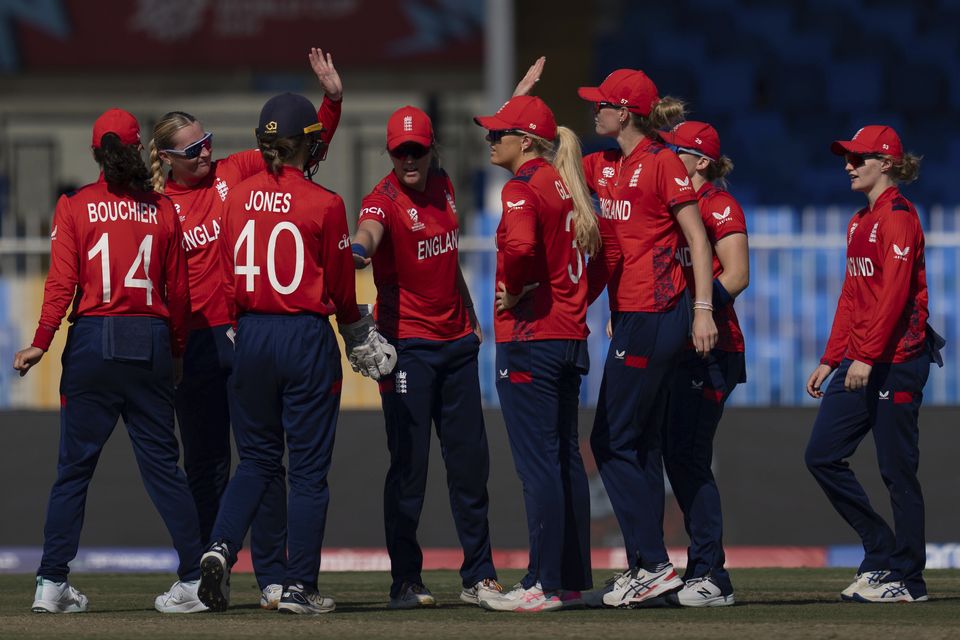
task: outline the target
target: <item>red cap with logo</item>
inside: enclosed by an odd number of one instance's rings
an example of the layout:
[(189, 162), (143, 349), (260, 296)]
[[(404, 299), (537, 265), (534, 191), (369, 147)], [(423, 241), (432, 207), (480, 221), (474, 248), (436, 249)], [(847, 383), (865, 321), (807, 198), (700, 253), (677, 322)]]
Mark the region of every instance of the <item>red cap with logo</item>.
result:
[(651, 79), (642, 70), (620, 69), (609, 74), (599, 87), (582, 87), (578, 88), (578, 94), (582, 99), (595, 103), (605, 102), (625, 107), (632, 112), (644, 116), (648, 116), (652, 109), (653, 104), (660, 100), (657, 88)]
[(492, 131), (499, 130), (517, 130), (526, 132), (548, 140), (554, 140), (557, 132), (557, 124), (553, 113), (541, 99), (535, 96), (524, 95), (511, 98), (493, 116), (477, 116), (473, 119), (478, 125)]
[(127, 111), (117, 108), (111, 108), (98, 117), (93, 127), (92, 147), (100, 148), (103, 136), (108, 133), (114, 133), (124, 145), (129, 145), (140, 143), (140, 127), (135, 117)]
[(425, 112), (415, 107), (407, 105), (398, 109), (390, 116), (387, 126), (387, 150), (393, 150), (407, 142), (412, 142), (428, 148), (432, 145), (434, 136), (431, 120)]
[(717, 131), (710, 125), (704, 122), (694, 121), (685, 121), (678, 124), (669, 132), (660, 134), (665, 142), (706, 157), (711, 160), (717, 160), (720, 156), (720, 143)]
[(899, 136), (892, 127), (881, 125), (870, 125), (861, 128), (856, 132), (851, 140), (840, 140), (832, 142), (831, 151), (837, 155), (843, 155), (847, 153), (860, 154), (878, 154), (891, 156), (898, 159), (903, 157), (903, 149)]

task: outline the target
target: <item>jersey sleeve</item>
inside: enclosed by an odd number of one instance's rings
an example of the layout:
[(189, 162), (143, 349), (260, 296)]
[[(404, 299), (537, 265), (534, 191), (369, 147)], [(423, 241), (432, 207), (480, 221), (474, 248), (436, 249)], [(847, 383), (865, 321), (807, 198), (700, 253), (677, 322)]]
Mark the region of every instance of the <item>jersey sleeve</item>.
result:
[(528, 282), (536, 252), (537, 238), (537, 222), (538, 200), (533, 190), (526, 184), (512, 179), (504, 187), (501, 194), (503, 210), (504, 237), (503, 256), (503, 272), (506, 288), (509, 293), (519, 295)]
[(79, 275), (79, 238), (73, 217), (70, 200), (67, 196), (61, 196), (56, 206), (51, 234), (51, 255), (49, 271), (45, 285), (41, 316), (31, 345), (47, 351), (60, 324), (76, 294)]
[(164, 216), (172, 221), (172, 230), (165, 260), (165, 279), (166, 301), (170, 318), (171, 346), (173, 357), (179, 357), (184, 353), (189, 332), (189, 323), (191, 311), (189, 286), (186, 254), (181, 241), (183, 236), (178, 216), (171, 202), (166, 201)]
[(325, 96), (317, 113), (318, 121), (322, 123), (324, 128), (320, 135), (321, 139), (329, 146), (331, 143), (341, 117), (342, 107), (342, 99), (339, 101), (334, 101)]
[(721, 192), (716, 197), (712, 198), (709, 204), (709, 210), (702, 213), (705, 221), (705, 227), (713, 244), (727, 236), (738, 233), (747, 234), (744, 212), (737, 201), (729, 194)]
[(695, 202), (697, 198), (690, 179), (683, 163), (676, 154), (668, 150), (663, 150), (656, 154), (657, 188), (659, 197), (667, 208), (671, 209), (677, 205), (689, 202)]
[(598, 153), (592, 153), (582, 157), (582, 165), (585, 177), (585, 180), (589, 190), (593, 193), (596, 193), (595, 174), (595, 163)]
[(324, 286), (335, 307), (338, 322), (342, 324), (352, 324), (360, 319), (356, 296), (355, 269), (349, 242), (349, 234), (344, 203), (340, 196), (332, 195), (333, 200), (328, 206), (323, 222), (321, 242), (324, 280)]
[(391, 213), (394, 203), (384, 195), (374, 192), (364, 197), (361, 202), (361, 209), (358, 218), (358, 225), (366, 220), (370, 220), (380, 223), (388, 231), (392, 217)]
[(845, 277), (826, 348), (820, 362), (834, 368), (838, 367), (846, 353), (849, 341), (849, 331), (853, 306), (853, 299), (852, 288), (849, 274)]
[(881, 285), (872, 314), (874, 320), (867, 329), (865, 337), (858, 346), (859, 352), (853, 355), (856, 359), (871, 365), (883, 354), (903, 316), (911, 291), (911, 285), (918, 260), (923, 261), (924, 238), (915, 213), (894, 210), (878, 229), (877, 238), (882, 258), (882, 272)]
[(261, 152), (257, 149), (236, 152), (217, 162), (224, 164), (232, 170), (234, 181), (239, 182), (265, 170), (265, 164)]

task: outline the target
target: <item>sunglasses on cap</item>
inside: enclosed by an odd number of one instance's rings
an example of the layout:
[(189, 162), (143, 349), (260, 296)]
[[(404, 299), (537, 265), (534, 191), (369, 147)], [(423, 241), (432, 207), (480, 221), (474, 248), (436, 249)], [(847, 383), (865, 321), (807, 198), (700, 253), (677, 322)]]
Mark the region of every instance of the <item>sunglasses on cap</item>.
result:
[(865, 163), (867, 159), (879, 159), (883, 156), (879, 154), (871, 153), (864, 154), (846, 153), (844, 157), (845, 162), (856, 168), (862, 167)]
[(627, 108), (631, 105), (625, 105), (617, 104), (609, 102), (599, 102), (595, 104), (595, 111), (599, 112), (604, 109), (610, 108), (611, 109), (616, 109)]
[(204, 148), (211, 149), (212, 145), (212, 138), (213, 134), (210, 132), (205, 132), (203, 137), (181, 149), (164, 149), (163, 152), (185, 158), (190, 159), (198, 158)]
[(527, 133), (523, 131), (512, 129), (508, 129), (504, 130), (489, 130), (485, 138), (488, 141), (493, 144), (501, 142), (502, 138), (509, 135), (515, 135), (520, 136), (527, 135)]
[(677, 154), (686, 154), (708, 159), (712, 161), (713, 159), (699, 151), (694, 149), (679, 146), (677, 145), (670, 144), (666, 145)]
[(393, 157), (399, 159), (410, 157), (418, 160), (425, 156), (430, 150), (430, 148), (413, 142), (409, 142), (400, 145), (393, 150), (389, 150), (389, 154)]

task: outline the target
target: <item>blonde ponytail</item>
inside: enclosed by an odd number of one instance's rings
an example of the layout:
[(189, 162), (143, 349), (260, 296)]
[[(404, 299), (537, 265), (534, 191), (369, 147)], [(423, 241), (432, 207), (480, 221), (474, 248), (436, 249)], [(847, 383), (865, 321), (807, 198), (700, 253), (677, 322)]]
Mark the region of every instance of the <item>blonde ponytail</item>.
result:
[(916, 180), (919, 175), (919, 167), (922, 157), (909, 153), (904, 153), (903, 158), (898, 162), (891, 157), (887, 156), (893, 163), (892, 169), (887, 174), (898, 183), (903, 183), (907, 184)]
[(160, 159), (155, 140), (151, 138), (149, 146), (151, 181), (154, 191), (163, 195), (165, 188), (165, 177), (163, 173), (162, 163)]
[(581, 252), (590, 255), (595, 255), (600, 245), (599, 228), (583, 170), (581, 145), (578, 136), (570, 129), (560, 125), (557, 129), (557, 134), (553, 165), (563, 180), (573, 200), (573, 208), (576, 243)]
[(647, 137), (658, 141), (660, 131), (670, 129), (686, 117), (686, 105), (682, 100), (669, 96), (664, 96), (652, 105), (650, 113), (646, 116), (631, 112), (631, 121), (635, 128)]

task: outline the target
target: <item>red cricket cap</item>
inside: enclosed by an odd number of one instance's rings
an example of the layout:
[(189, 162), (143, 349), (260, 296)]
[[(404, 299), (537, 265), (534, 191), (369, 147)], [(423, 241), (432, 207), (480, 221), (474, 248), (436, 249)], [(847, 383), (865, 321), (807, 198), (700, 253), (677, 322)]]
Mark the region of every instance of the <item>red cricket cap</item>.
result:
[(685, 121), (676, 125), (670, 132), (662, 133), (661, 136), (664, 141), (675, 146), (697, 152), (711, 160), (717, 160), (720, 156), (720, 142), (718, 132), (708, 123), (696, 121)]
[(398, 109), (390, 116), (387, 126), (387, 150), (392, 150), (407, 142), (413, 142), (428, 148), (432, 145), (434, 137), (432, 123), (428, 115), (423, 111), (415, 107), (407, 105)]
[(553, 113), (547, 105), (539, 98), (535, 96), (523, 95), (510, 98), (493, 116), (477, 116), (473, 118), (477, 124), (489, 130), (520, 130), (551, 141), (555, 139), (557, 131), (557, 124)]
[(843, 155), (847, 153), (862, 154), (877, 154), (888, 155), (898, 159), (903, 157), (903, 149), (899, 136), (892, 127), (881, 125), (870, 125), (861, 128), (854, 135), (851, 140), (842, 140), (834, 141), (831, 145), (831, 151), (837, 155)]
[(599, 87), (580, 87), (577, 94), (583, 99), (594, 103), (605, 102), (626, 107), (632, 112), (644, 116), (648, 116), (652, 109), (653, 104), (660, 99), (657, 88), (651, 79), (643, 71), (628, 69), (619, 69), (609, 74)]
[(93, 126), (92, 147), (99, 148), (104, 134), (111, 133), (117, 135), (121, 142), (126, 145), (140, 143), (140, 129), (139, 124), (135, 117), (127, 111), (117, 108), (111, 108), (98, 117)]

